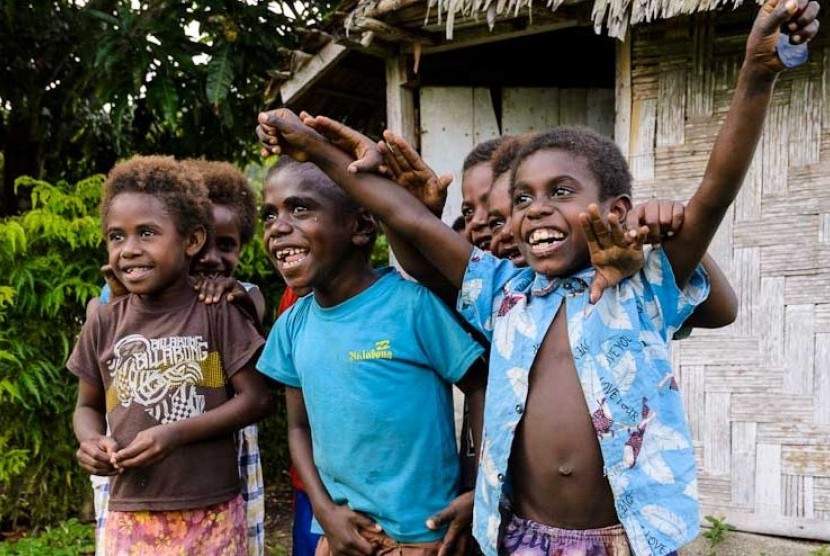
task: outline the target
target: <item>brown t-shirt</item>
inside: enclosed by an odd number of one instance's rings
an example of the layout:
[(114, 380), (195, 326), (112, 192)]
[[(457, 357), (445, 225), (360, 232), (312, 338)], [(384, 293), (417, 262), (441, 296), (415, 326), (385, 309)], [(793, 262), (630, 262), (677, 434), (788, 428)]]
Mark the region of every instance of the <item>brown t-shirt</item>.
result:
[[(85, 325), (67, 363), (67, 368), (81, 379), (102, 388), (106, 394), (106, 413), (112, 436), (121, 448), (126, 447), (141, 430), (195, 416), (216, 408), (234, 395), (228, 379), (252, 360), (264, 342), (253, 325), (239, 309), (225, 302), (209, 305), (199, 302), (194, 291), (169, 307), (149, 307), (139, 296), (129, 295), (97, 308)], [(182, 446), (160, 462), (145, 467), (128, 469), (112, 479), (109, 509), (117, 511), (174, 510), (204, 507), (229, 500), (240, 491), (235, 444), (231, 434)]]

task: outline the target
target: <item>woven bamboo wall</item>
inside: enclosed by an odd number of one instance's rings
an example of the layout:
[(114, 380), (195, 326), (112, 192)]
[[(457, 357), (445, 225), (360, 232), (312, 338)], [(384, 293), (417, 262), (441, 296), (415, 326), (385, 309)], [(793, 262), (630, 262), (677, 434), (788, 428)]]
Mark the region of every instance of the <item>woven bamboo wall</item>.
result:
[[(783, 535), (830, 540), (830, 274), (827, 269), (830, 258), (830, 49), (826, 31), (812, 46), (810, 63), (779, 78), (762, 140), (743, 188), (721, 227), (711, 251), (729, 277), (741, 300), (738, 321), (719, 331), (696, 330), (690, 339), (675, 343), (672, 354), (680, 373), (699, 464), (702, 513), (723, 516), (741, 529)], [(701, 180), (710, 148), (730, 102), (755, 7), (730, 13), (664, 22), (635, 29), (632, 35), (630, 159), (636, 183), (634, 196), (688, 199)]]

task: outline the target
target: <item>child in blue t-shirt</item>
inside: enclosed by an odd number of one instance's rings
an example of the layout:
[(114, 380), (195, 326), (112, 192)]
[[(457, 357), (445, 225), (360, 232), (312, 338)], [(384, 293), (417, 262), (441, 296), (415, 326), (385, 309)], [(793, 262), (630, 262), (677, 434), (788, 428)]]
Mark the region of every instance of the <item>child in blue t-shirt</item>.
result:
[(414, 200), (407, 191), (379, 175), (349, 173), (353, 158), (286, 111), (260, 116), (262, 122), (277, 129), (279, 146), (285, 154), (313, 161), (347, 192), (418, 249), (461, 292), (457, 306), (466, 319), (492, 342), (483, 436), (475, 501), (474, 533), (485, 555), (574, 552), (616, 556), (670, 555), (697, 535), (699, 515), (694, 451), (668, 354), (668, 340), (709, 292), (708, 278), (700, 263), (741, 184), (753, 156), (776, 77), (785, 68), (776, 47), (782, 29), (788, 29), (792, 45), (809, 41), (818, 30), (816, 1), (768, 0), (761, 8), (747, 42), (747, 51), (729, 111), (715, 142), (702, 182), (687, 205), (682, 228), (670, 239), (646, 253), (642, 270), (616, 283), (598, 299), (590, 293), (603, 266), (590, 267), (594, 245), (626, 244), (626, 235), (619, 225), (631, 209), (631, 178), (625, 159), (613, 142), (585, 129), (555, 128), (532, 139), (520, 151), (510, 173), (511, 229), (528, 268), (519, 268), (473, 247)]
[(304, 484), (316, 517), (315, 529), (323, 534), (317, 553), (360, 553), (368, 555), (389, 550), (411, 554), (433, 554), (454, 544), (458, 531), (435, 527), (430, 518), (450, 506), (472, 512), (472, 492), (459, 496), (459, 465), (455, 441), (451, 385), (456, 382), (482, 408), (484, 379), (480, 346), (471, 339), (442, 302), (422, 286), (405, 280), (393, 269), (374, 271), (368, 263), (376, 232), (374, 219), (311, 163), (298, 163), (285, 156), (269, 172), (265, 184), (263, 215), (267, 251), (290, 288), (311, 288), (314, 293), (301, 299), (276, 321), (257, 366), (263, 373), (285, 384), (289, 442), (293, 463)]

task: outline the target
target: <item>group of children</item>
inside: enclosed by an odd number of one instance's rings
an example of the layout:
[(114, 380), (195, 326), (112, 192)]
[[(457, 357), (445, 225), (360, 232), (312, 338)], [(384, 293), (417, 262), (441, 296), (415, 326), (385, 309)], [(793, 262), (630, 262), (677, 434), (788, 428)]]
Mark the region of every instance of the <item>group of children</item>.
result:
[[(668, 353), (669, 340), (686, 324), (720, 326), (734, 318), (734, 293), (705, 253), (750, 164), (781, 63), (775, 47), (780, 28), (787, 29), (793, 43), (809, 41), (817, 31), (817, 3), (805, 0), (767, 0), (753, 25), (731, 107), (715, 143), (702, 183), (686, 206), (659, 201), (632, 208), (628, 164), (613, 142), (585, 129), (557, 128), (537, 135), (502, 139), (468, 158), (463, 177), (465, 227), (460, 234), (438, 219), (449, 180), (435, 175), (403, 140), (387, 132), (379, 145), (333, 120), (280, 110), (260, 115), (257, 132), (267, 151), (283, 154), (265, 179), (262, 215), (266, 252), (290, 288), (308, 292), (279, 318), (264, 342), (252, 292), (229, 280), (251, 225), (232, 204), (209, 195), (209, 169), (163, 157), (139, 157), (115, 166), (105, 185), (100, 214), (113, 280), (126, 291), (92, 307), (67, 367), (81, 379), (74, 423), (80, 445), (78, 461), (90, 474), (111, 477), (102, 544), (105, 554), (245, 554), (251, 549), (240, 482), (245, 434), (237, 433), (266, 414), (270, 405), (263, 374), (285, 385), (289, 449), (314, 511), (313, 530), (322, 534), (317, 555), (442, 555), (478, 549), (484, 554), (609, 555), (670, 555), (697, 535), (699, 520), (694, 452)], [(474, 491), (462, 490), (453, 416), (452, 383), (466, 392), (477, 471)], [(423, 285), (404, 279), (395, 269), (372, 270), (368, 260), (380, 222), (403, 268)], [(457, 293), (456, 312), (443, 302)], [(196, 281), (196, 274), (225, 278)], [(471, 524), (476, 547), (467, 544)]]

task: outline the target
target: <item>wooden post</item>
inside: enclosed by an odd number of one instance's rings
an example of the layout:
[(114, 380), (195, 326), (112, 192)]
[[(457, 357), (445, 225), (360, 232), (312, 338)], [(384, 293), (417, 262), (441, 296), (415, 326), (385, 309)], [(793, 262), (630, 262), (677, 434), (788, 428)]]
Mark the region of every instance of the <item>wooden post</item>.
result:
[(386, 95), (387, 117), (387, 128), (417, 148), (418, 142), (417, 124), (415, 115), (414, 100), (414, 91), (405, 85), (408, 81), (407, 65), (407, 56), (400, 55), (386, 59)]
[(631, 162), (630, 144), (632, 99), (631, 90), (631, 51), (632, 45), (631, 32), (624, 42), (616, 42), (615, 100), (615, 118), (614, 139), (630, 166)]

